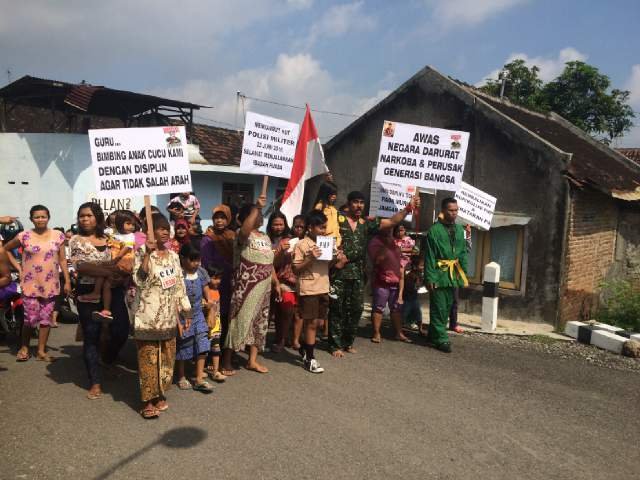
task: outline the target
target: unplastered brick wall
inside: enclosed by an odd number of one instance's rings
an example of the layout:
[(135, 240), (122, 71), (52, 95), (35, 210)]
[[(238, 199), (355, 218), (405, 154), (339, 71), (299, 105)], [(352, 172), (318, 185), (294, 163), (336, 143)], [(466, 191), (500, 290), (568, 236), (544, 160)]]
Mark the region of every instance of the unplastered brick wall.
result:
[(618, 208), (611, 198), (596, 191), (584, 189), (573, 189), (570, 207), (568, 237), (563, 284), (563, 292), (560, 304), (560, 327), (570, 320), (587, 320), (595, 310), (600, 286), (607, 276), (615, 261), (616, 233), (618, 222)]

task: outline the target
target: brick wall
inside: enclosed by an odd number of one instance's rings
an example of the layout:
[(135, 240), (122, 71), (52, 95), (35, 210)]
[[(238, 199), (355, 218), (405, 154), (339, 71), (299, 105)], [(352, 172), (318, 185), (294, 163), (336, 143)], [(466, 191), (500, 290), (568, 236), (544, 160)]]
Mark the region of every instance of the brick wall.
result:
[(614, 264), (619, 210), (612, 198), (595, 191), (574, 189), (572, 193), (567, 247), (562, 294), (560, 303), (559, 322), (560, 328), (569, 320), (586, 320), (595, 312), (600, 284), (606, 279)]

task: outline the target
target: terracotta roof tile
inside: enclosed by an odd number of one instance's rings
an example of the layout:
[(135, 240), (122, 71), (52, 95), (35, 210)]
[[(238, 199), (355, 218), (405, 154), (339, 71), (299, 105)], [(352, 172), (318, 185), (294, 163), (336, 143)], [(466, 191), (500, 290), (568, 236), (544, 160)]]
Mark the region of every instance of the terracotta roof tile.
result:
[(628, 158), (639, 164), (640, 164), (640, 148), (636, 147), (637, 148), (616, 148), (617, 151)]
[(199, 146), (201, 155), (205, 158), (208, 164), (213, 165), (240, 165), (240, 160), (243, 137), (243, 133), (233, 130), (208, 125), (198, 124), (194, 124), (191, 142)]

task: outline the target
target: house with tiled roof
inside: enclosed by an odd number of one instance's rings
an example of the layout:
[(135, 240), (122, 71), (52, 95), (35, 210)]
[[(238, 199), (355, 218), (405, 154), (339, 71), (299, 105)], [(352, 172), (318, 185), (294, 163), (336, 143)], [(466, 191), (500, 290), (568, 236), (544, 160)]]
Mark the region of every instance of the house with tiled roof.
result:
[[(595, 140), (555, 113), (543, 115), (490, 96), (441, 74), (431, 67), (425, 67), (325, 144), (326, 161), (339, 188), (338, 202), (343, 201), (350, 190), (370, 191), (372, 169), (376, 166), (383, 123), (391, 121), (471, 132), (463, 177), (464, 181), (497, 198), (496, 209), (490, 231), (473, 230), (468, 275), (471, 286), (460, 293), (460, 310), (479, 313), (482, 303), (483, 266), (493, 260), (501, 265), (499, 316), (505, 318), (548, 322), (560, 327), (567, 321), (591, 318), (597, 310), (602, 282), (614, 280), (629, 280), (640, 288), (640, 164), (628, 150), (617, 151)], [(436, 218), (441, 200), (455, 192), (439, 191), (435, 195), (423, 193), (419, 222), (423, 231)]]

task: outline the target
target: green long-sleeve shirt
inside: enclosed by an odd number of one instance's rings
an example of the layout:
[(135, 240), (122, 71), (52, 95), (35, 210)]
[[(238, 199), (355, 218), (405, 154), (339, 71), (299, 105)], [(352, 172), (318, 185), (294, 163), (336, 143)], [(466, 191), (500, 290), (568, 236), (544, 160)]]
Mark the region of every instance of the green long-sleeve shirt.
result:
[(458, 260), (460, 265), (466, 274), (468, 265), (467, 262), (467, 247), (465, 239), (464, 228), (460, 225), (455, 224), (450, 226), (438, 221), (429, 230), (427, 234), (427, 242), (425, 256), (425, 284), (433, 283), (437, 287), (461, 287), (465, 285), (456, 268), (452, 279), (448, 268), (442, 268), (438, 267), (438, 260)]

